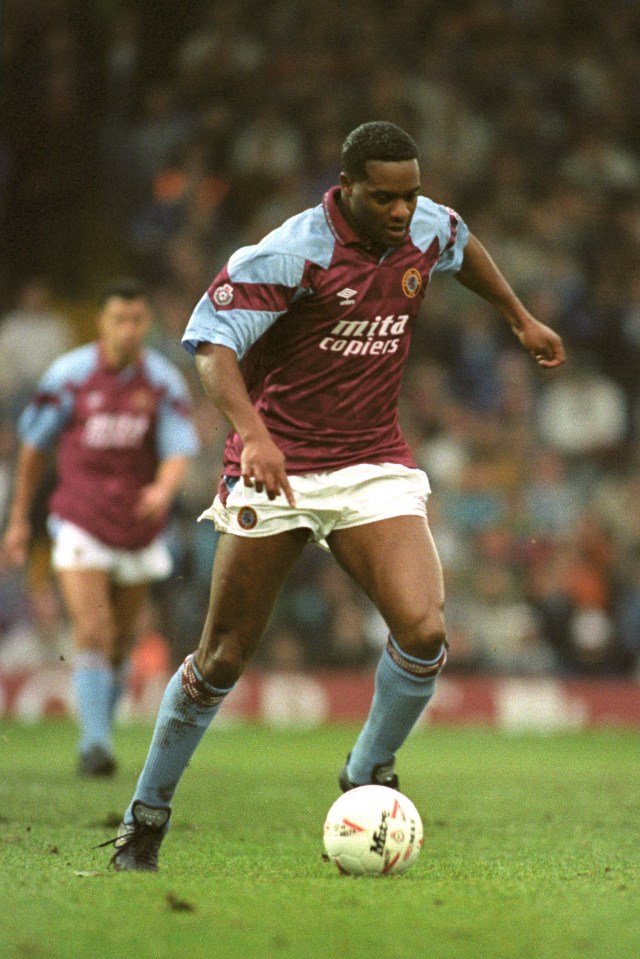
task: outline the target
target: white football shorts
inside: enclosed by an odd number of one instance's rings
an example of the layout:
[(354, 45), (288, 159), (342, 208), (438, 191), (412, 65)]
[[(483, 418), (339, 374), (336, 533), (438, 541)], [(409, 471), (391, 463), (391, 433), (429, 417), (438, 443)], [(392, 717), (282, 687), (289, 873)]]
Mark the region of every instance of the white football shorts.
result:
[(159, 537), (146, 547), (138, 550), (129, 550), (109, 546), (69, 521), (52, 518), (49, 527), (53, 540), (53, 546), (51, 559), (53, 568), (59, 570), (103, 570), (109, 573), (114, 582), (120, 585), (134, 585), (166, 578), (170, 574), (172, 567), (171, 556), (163, 536)]
[(227, 478), (227, 487), (232, 486), (223, 503), (219, 493), (210, 508), (202, 513), (198, 520), (210, 519), (219, 531), (247, 537), (263, 537), (298, 528), (308, 528), (310, 540), (328, 549), (326, 538), (332, 531), (353, 527), (397, 516), (414, 515), (425, 517), (430, 485), (426, 474), (422, 470), (387, 463), (383, 464), (362, 464), (328, 472), (289, 476), (296, 500), (296, 507), (290, 507), (283, 493), (270, 502), (265, 492), (257, 493), (254, 488), (245, 486), (241, 478)]

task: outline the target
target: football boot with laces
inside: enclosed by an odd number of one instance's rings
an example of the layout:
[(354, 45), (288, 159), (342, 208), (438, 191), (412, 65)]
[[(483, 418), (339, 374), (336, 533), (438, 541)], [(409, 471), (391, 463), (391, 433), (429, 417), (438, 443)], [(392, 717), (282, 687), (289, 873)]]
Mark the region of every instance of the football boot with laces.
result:
[(158, 857), (160, 846), (164, 837), (171, 812), (170, 807), (155, 807), (135, 800), (132, 809), (133, 823), (121, 823), (116, 838), (101, 845), (114, 845), (115, 851), (110, 862), (117, 871), (141, 871), (156, 872), (158, 868)]

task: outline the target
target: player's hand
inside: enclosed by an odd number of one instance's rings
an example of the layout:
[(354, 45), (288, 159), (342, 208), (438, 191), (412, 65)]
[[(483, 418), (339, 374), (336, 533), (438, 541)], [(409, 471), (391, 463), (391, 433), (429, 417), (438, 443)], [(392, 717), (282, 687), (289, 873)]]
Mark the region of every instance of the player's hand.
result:
[(246, 442), (241, 455), (241, 469), (244, 486), (253, 487), (259, 493), (266, 491), (268, 498), (273, 501), (279, 494), (284, 494), (290, 506), (295, 507), (295, 497), (286, 473), (285, 464), (285, 457), (275, 443), (269, 439), (262, 439), (258, 441)]
[(172, 500), (172, 495), (161, 483), (152, 483), (142, 488), (140, 492), (136, 509), (136, 518), (143, 521), (156, 522), (163, 520), (169, 512)]
[(514, 331), (523, 346), (531, 355), (539, 366), (545, 368), (552, 368), (562, 365), (566, 360), (566, 355), (561, 337), (555, 331), (536, 320), (532, 319), (519, 330)]
[(11, 566), (22, 566), (26, 563), (31, 535), (31, 527), (29, 522), (25, 520), (12, 520), (8, 525), (0, 546), (0, 566), (7, 568)]

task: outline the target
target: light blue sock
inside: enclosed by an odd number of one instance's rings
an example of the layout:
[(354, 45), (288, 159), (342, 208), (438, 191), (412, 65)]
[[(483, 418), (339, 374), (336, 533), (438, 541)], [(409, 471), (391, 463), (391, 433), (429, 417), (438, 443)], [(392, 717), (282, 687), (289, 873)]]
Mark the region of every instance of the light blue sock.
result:
[(119, 703), (126, 689), (128, 677), (130, 672), (130, 661), (126, 659), (120, 663), (111, 667), (112, 671), (112, 687), (109, 706), (109, 714), (110, 722), (112, 726), (116, 715)]
[(111, 753), (111, 736), (110, 705), (112, 693), (112, 673), (110, 665), (102, 652), (84, 649), (76, 654), (73, 667), (73, 683), (80, 734), (79, 749), (83, 754), (93, 746), (99, 745)]
[[(392, 763), (396, 752), (403, 744), (432, 697), (435, 687), (436, 675), (420, 675), (418, 673), (440, 668), (444, 660), (444, 650), (432, 661), (419, 660), (402, 652), (391, 636), (388, 645), (382, 654), (376, 671), (374, 694), (367, 720), (350, 755), (347, 770), (348, 779), (355, 784), (371, 783), (373, 767)], [(415, 669), (415, 674), (397, 664), (403, 660), (408, 668)]]
[[(124, 816), (124, 822), (133, 822), (131, 811), (134, 802), (138, 800), (148, 805), (165, 807), (169, 805), (182, 775), (202, 737), (231, 689), (217, 689), (205, 682), (196, 667), (192, 656), (188, 658), (169, 681), (161, 702), (148, 755), (132, 800)], [(196, 697), (217, 701), (209, 705), (199, 704), (193, 697), (193, 680), (197, 683)], [(192, 691), (190, 696), (185, 690), (183, 679), (184, 670), (189, 678), (186, 683)]]

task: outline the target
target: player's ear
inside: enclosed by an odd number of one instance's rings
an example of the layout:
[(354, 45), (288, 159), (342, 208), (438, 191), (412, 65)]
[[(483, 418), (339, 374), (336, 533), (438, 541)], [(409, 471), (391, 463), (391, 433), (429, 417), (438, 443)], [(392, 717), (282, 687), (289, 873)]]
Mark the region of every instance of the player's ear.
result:
[(353, 189), (353, 186), (355, 181), (350, 177), (343, 170), (340, 174), (340, 185), (342, 190), (346, 195), (350, 196)]

